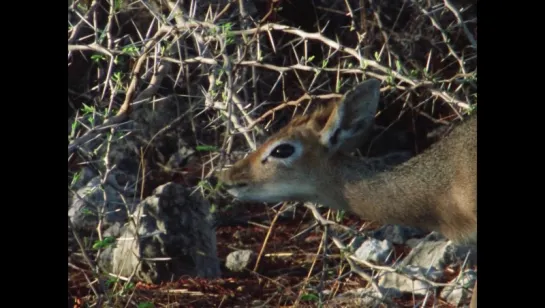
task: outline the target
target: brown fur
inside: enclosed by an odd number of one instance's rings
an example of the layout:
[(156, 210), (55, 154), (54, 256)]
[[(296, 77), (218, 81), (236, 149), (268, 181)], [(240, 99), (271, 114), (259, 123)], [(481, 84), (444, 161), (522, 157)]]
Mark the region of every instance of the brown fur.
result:
[[(454, 242), (477, 243), (476, 163), (477, 133), (477, 116), (470, 117), (451, 131), (448, 135), (421, 154), (390, 170), (375, 170), (367, 160), (348, 155), (344, 150), (353, 148), (366, 134), (371, 125), (378, 101), (380, 82), (371, 80), (360, 84), (346, 94), (339, 104), (332, 104), (311, 114), (297, 117), (271, 137), (256, 151), (238, 162), (220, 175), (220, 179), (238, 199), (269, 202), (292, 201), (308, 201), (320, 203), (331, 208), (347, 210), (367, 220), (420, 227), (427, 230), (439, 232)], [(294, 142), (302, 147), (302, 155), (279, 160), (267, 156), (273, 145), (281, 141)], [(475, 298), (470, 307), (477, 307)]]

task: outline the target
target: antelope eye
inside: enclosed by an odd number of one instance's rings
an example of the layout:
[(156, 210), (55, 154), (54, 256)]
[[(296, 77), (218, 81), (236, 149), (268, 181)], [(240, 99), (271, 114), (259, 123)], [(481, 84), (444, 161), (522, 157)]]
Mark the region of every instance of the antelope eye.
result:
[(272, 156), (276, 158), (286, 158), (290, 156), (295, 152), (295, 148), (292, 145), (288, 144), (281, 144), (276, 147), (271, 151), (270, 156)]

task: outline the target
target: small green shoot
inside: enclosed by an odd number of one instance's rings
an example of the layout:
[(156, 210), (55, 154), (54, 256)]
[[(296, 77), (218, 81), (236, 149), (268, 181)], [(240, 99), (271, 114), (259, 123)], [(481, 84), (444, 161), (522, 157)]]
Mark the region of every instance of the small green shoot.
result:
[(84, 115), (86, 115), (90, 113), (93, 113), (95, 110), (94, 106), (89, 106), (84, 103), (82, 104), (83, 106), (82, 110)]
[(82, 13), (86, 13), (88, 10), (88, 6), (87, 6), (83, 3), (82, 2), (78, 2), (77, 7)]
[(326, 68), (328, 64), (328, 60), (327, 59), (323, 59), (325, 60), (322, 60), (322, 68)]
[(137, 56), (138, 54), (138, 49), (134, 44), (130, 44), (132, 45), (125, 46), (122, 50), (123, 53), (128, 55), (131, 56)]
[(210, 207), (210, 213), (215, 213), (217, 210), (217, 205), (213, 203), (212, 203)]
[(82, 173), (83, 172), (79, 171), (75, 173), (73, 177), (71, 182), (71, 186), (75, 185), (75, 184), (80, 178)]
[(120, 11), (123, 6), (123, 0), (115, 0), (114, 3), (114, 7), (115, 11)]
[(319, 297), (315, 294), (309, 293), (311, 294), (304, 294), (301, 298), (302, 301), (311, 301), (315, 302), (319, 300)]
[(470, 115), (476, 112), (477, 110), (477, 104), (472, 104), (469, 106), (468, 113)]
[(91, 59), (95, 62), (97, 63), (101, 61), (105, 61), (106, 59), (105, 55), (99, 54), (93, 54), (92, 56), (91, 54)]
[(342, 220), (345, 216), (345, 211), (341, 210), (337, 210), (336, 213), (335, 217), (335, 221), (339, 223), (339, 222), (343, 221)]
[(106, 286), (109, 287), (110, 287), (119, 281), (119, 279), (115, 277), (110, 277), (105, 283)]
[(402, 66), (400, 61), (398, 60), (395, 61), (396, 67), (396, 71), (400, 72), (402, 70)]
[(395, 85), (395, 80), (391, 70), (389, 70), (388, 73), (389, 73), (385, 80), (388, 85)]
[(234, 43), (235, 42), (233, 33), (232, 32), (232, 23), (230, 22), (224, 23), (226, 24), (221, 25), (221, 30), (224, 35), (225, 33), (225, 41), (226, 45), (230, 45)]
[(213, 152), (217, 151), (217, 148), (214, 146), (202, 145), (198, 145), (200, 146), (196, 146), (196, 150), (199, 151), (206, 151)]
[(125, 291), (129, 291), (135, 288), (135, 284), (132, 282), (128, 282), (124, 285), (123, 290)]
[(122, 72), (121, 72), (117, 71), (119, 72), (114, 72), (113, 76), (112, 74), (112, 79), (117, 83), (121, 83), (122, 79)]
[(82, 214), (85, 216), (97, 216), (92, 210), (85, 208), (83, 209), (82, 210)]
[(77, 120), (75, 120), (71, 125), (71, 136), (74, 136), (79, 125), (77, 124), (79, 124)]
[(95, 123), (95, 119), (93, 115), (88, 115), (87, 118), (88, 121), (93, 127)]
[(102, 241), (98, 240), (93, 244), (92, 248), (96, 250), (105, 248), (109, 246), (115, 242), (115, 238), (113, 237), (105, 237)]

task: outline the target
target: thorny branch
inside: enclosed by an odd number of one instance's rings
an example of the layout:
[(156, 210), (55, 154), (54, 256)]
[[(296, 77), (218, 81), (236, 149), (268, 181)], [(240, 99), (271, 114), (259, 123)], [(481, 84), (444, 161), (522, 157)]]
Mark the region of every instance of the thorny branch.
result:
[[(200, 56), (184, 60), (180, 60), (167, 57), (160, 57), (161, 61), (182, 64), (197, 63), (228, 67), (241, 65), (267, 69), (277, 71), (280, 75), (293, 70), (298, 70), (318, 72), (322, 71), (331, 72), (337, 71), (346, 74), (362, 73), (386, 81), (386, 76), (369, 71), (367, 67), (374, 68), (383, 74), (390, 75), (413, 88), (424, 87), (433, 95), (440, 98), (449, 103), (453, 103), (462, 108), (469, 109), (469, 104), (453, 97), (445, 91), (435, 88), (431, 82), (407, 77), (396, 71), (388, 68), (373, 60), (364, 58), (356, 49), (344, 46), (337, 42), (325, 37), (320, 33), (309, 33), (289, 26), (272, 23), (268, 23), (252, 29), (230, 31), (230, 35), (241, 35), (267, 33), (272, 30), (279, 31), (298, 36), (303, 40), (314, 40), (319, 41), (336, 50), (351, 55), (361, 64), (362, 68), (321, 68), (300, 64), (296, 64), (284, 67), (263, 63), (253, 60), (241, 60), (229, 66), (230, 58), (223, 55), (223, 63), (219, 63), (216, 57), (212, 56), (210, 48), (205, 47), (205, 39), (196, 31), (192, 32), (197, 44), (206, 57)], [(133, 96), (138, 82), (138, 74), (151, 49), (156, 42), (167, 37), (169, 33), (176, 33), (198, 28), (213, 29), (219, 33), (220, 27), (211, 23), (189, 20), (182, 14), (176, 16), (177, 22), (176, 26), (162, 26), (153, 39), (148, 41), (133, 70), (133, 75), (123, 103), (118, 113), (106, 121), (103, 125), (109, 125), (123, 122), (128, 114)], [(254, 127), (260, 120), (252, 121), (250, 116), (245, 112), (241, 104), (242, 100), (227, 87), (229, 101), (234, 102), (239, 111), (243, 113), (248, 123), (247, 127), (242, 126), (231, 113), (230, 107), (227, 111), (222, 111), (239, 132), (243, 134), (251, 149), (255, 149), (254, 141), (245, 133)], [(94, 50), (112, 58), (122, 52), (109, 49), (94, 43), (87, 45), (69, 45), (69, 52), (80, 50)], [(91, 139), (102, 127), (97, 127), (75, 140), (69, 147), (69, 152), (73, 151), (76, 147)], [(448, 44), (451, 54), (459, 60), (462, 70), (464, 66), (461, 60)], [(149, 95), (143, 94), (139, 99), (149, 98)], [(430, 16), (433, 23), (438, 27), (437, 22)], [(222, 40), (221, 36), (216, 35), (216, 39)], [(266, 114), (271, 114), (274, 110), (269, 110)], [(444, 37), (444, 32), (439, 27), (440, 31)], [(210, 87), (214, 87), (214, 83), (210, 83)], [(151, 92), (155, 87), (147, 89)], [(227, 79), (231, 79), (230, 72)], [(179, 8), (172, 6), (173, 10)], [(214, 90), (209, 87), (209, 92)], [(461, 18), (458, 13), (457, 18)]]
[(142, 53), (137, 62), (132, 72), (132, 78), (126, 93), (124, 101), (116, 115), (107, 119), (103, 124), (99, 125), (88, 131), (83, 135), (71, 142), (68, 148), (68, 155), (74, 151), (80, 146), (93, 138), (99, 133), (103, 131), (108, 127), (114, 126), (123, 122), (127, 119), (131, 109), (131, 105), (139, 102), (143, 102), (149, 100), (154, 95), (170, 67), (168, 62), (161, 63), (157, 71), (152, 77), (149, 86), (133, 99), (140, 76), (140, 72), (147, 57), (154, 45), (169, 33), (169, 29), (164, 28), (164, 29), (158, 31), (154, 38), (147, 42)]

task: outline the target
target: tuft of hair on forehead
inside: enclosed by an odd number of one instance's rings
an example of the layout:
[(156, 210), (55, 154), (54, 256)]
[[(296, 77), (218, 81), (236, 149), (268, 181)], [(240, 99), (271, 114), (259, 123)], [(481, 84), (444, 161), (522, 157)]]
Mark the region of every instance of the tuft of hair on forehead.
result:
[(306, 114), (302, 114), (294, 116), (290, 122), (277, 133), (281, 133), (291, 130), (302, 127), (308, 128), (318, 132), (325, 126), (329, 118), (333, 111), (337, 108), (338, 102), (333, 100), (318, 106), (311, 112)]

